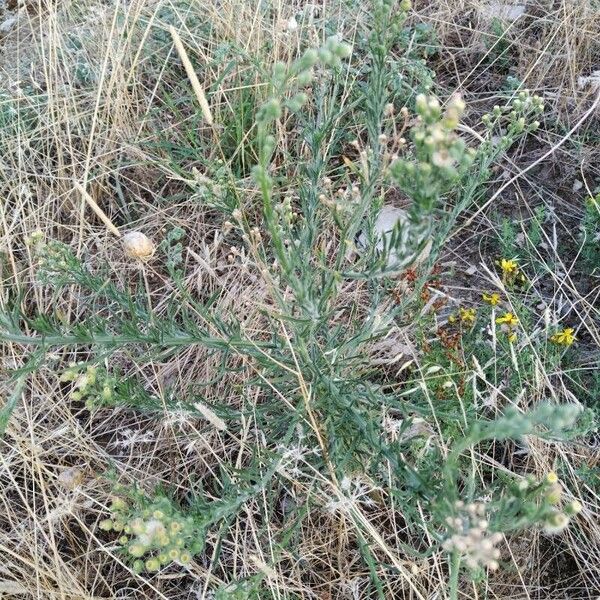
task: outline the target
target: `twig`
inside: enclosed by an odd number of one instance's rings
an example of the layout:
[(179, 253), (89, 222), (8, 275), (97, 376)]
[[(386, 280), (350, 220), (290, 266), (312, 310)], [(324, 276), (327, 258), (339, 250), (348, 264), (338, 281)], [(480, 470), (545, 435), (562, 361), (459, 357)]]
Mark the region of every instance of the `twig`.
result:
[(180, 37), (178, 33), (173, 26), (169, 26), (169, 31), (173, 39), (174, 44), (183, 64), (203, 114), (205, 119), (209, 125), (213, 125), (213, 117), (206, 96), (197, 76)]
[(120, 232), (103, 210), (102, 210), (88, 193), (80, 184), (76, 182), (75, 187), (79, 193), (81, 193), (83, 198), (102, 221), (106, 225), (107, 229), (117, 237), (121, 237), (123, 235)]

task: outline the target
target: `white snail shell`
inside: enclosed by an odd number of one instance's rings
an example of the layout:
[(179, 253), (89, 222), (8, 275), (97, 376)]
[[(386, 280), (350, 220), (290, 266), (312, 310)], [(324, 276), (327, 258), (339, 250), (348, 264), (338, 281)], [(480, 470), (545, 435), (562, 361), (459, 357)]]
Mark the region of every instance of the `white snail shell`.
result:
[(151, 257), (155, 253), (156, 248), (153, 242), (143, 233), (137, 231), (133, 231), (125, 234), (122, 239), (125, 252), (129, 257), (140, 259), (146, 259)]

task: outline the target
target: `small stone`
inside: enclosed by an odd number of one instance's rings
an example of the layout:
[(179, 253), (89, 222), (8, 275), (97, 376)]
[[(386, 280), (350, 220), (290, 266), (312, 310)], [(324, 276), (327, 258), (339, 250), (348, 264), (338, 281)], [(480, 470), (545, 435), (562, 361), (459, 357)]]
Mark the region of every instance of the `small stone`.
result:
[(153, 255), (156, 249), (155, 245), (146, 235), (140, 232), (134, 231), (128, 233), (123, 236), (123, 243), (124, 249), (127, 255), (133, 258), (142, 259), (148, 259)]

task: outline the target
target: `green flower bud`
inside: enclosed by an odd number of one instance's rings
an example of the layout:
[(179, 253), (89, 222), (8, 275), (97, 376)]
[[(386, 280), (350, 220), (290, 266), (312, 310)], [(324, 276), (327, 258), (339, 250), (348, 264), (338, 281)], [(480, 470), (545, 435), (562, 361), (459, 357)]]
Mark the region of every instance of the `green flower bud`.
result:
[(427, 97), (423, 94), (419, 94), (416, 98), (416, 110), (419, 115), (423, 116), (427, 113), (428, 109)]
[(329, 65), (332, 63), (334, 56), (332, 52), (328, 49), (324, 47), (318, 50), (318, 54), (319, 60), (325, 64)]
[(276, 87), (282, 86), (285, 81), (287, 70), (286, 65), (278, 61), (273, 67), (272, 76), (273, 82)]
[(276, 98), (272, 98), (263, 105), (260, 112), (260, 116), (263, 120), (267, 121), (272, 121), (280, 118), (281, 114), (281, 107), (280, 102)]
[(110, 506), (111, 511), (122, 511), (126, 509), (127, 505), (124, 500), (118, 497), (114, 497), (113, 499), (112, 497), (111, 508)]
[(298, 74), (297, 81), (298, 85), (301, 86), (306, 86), (310, 84), (313, 78), (313, 74), (311, 70), (309, 69), (305, 69), (307, 70), (302, 71)]
[(426, 177), (430, 175), (432, 171), (432, 168), (430, 164), (423, 162), (422, 161), (419, 165), (419, 171), (420, 175)]
[(137, 543), (130, 546), (129, 545), (128, 551), (131, 556), (138, 558), (144, 555), (146, 551), (146, 547), (141, 544)]
[(105, 519), (99, 522), (99, 528), (104, 531), (111, 531), (113, 528), (113, 521), (109, 519)]
[(293, 112), (298, 112), (307, 101), (308, 99), (308, 95), (302, 92), (299, 92), (292, 97), (287, 103), (289, 108)]
[(583, 508), (580, 502), (576, 500), (575, 500), (571, 502), (565, 507), (565, 513), (570, 516), (576, 515), (576, 514), (580, 513)]
[(148, 559), (145, 564), (146, 569), (150, 572), (154, 572), (159, 570), (160, 568), (160, 563), (158, 559), (154, 557), (149, 559)]
[(311, 48), (306, 50), (300, 59), (298, 65), (298, 71), (304, 71), (311, 68), (317, 64), (319, 60), (319, 55), (316, 49)]
[(525, 120), (522, 116), (521, 118), (519, 118), (515, 124), (515, 130), (519, 133), (523, 131), (525, 127)]
[(352, 49), (350, 45), (342, 42), (340, 42), (332, 49), (333, 53), (338, 57), (342, 59), (348, 58), (351, 55)]
[(133, 564), (133, 571), (138, 574), (140, 574), (144, 569), (144, 565), (143, 561), (139, 560), (135, 560)]

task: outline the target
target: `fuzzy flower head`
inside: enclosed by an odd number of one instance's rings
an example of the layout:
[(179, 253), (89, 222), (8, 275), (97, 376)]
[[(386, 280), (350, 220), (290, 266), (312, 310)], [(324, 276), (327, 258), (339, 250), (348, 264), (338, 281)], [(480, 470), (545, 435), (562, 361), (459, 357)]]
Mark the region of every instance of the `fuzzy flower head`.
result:
[(446, 520), (449, 536), (442, 545), (447, 552), (457, 552), (462, 556), (465, 563), (469, 568), (474, 569), (481, 567), (493, 570), (497, 569), (500, 552), (495, 546), (502, 540), (502, 534), (497, 532), (493, 533), (488, 531), (489, 524), (485, 517), (485, 505), (481, 503), (474, 503), (466, 505), (460, 501), (455, 504), (457, 512), (455, 517), (450, 516)]
[(568, 525), (570, 521), (569, 516), (564, 513), (557, 510), (550, 515), (544, 522), (544, 531), (548, 534), (556, 534), (562, 532)]
[(557, 345), (562, 345), (566, 347), (571, 346), (575, 342), (576, 338), (574, 335), (574, 328), (566, 328), (555, 334), (550, 338), (551, 342)]

